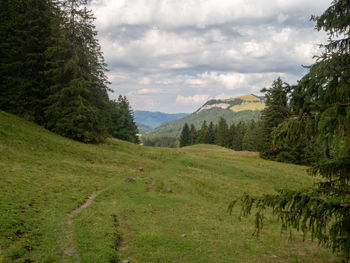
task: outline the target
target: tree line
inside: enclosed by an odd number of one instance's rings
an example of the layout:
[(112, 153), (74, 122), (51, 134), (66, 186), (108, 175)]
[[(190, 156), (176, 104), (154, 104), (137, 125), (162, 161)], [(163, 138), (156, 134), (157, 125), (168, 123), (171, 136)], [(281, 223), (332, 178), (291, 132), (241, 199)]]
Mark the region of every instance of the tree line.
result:
[(259, 151), (261, 143), (260, 138), (261, 121), (256, 121), (252, 120), (247, 122), (240, 122), (237, 124), (233, 123), (229, 126), (224, 118), (220, 118), (218, 123), (214, 125), (211, 121), (208, 126), (207, 121), (203, 121), (201, 128), (197, 130), (193, 124), (189, 125), (185, 123), (181, 132), (180, 139), (180, 147), (182, 147), (197, 144), (213, 144), (239, 151), (245, 150), (248, 151)]
[(281, 78), (277, 78), (270, 87), (261, 89), (261, 92), (265, 94), (265, 101), (266, 107), (262, 110), (261, 117), (258, 121), (241, 122), (237, 124), (232, 124), (229, 126), (224, 118), (220, 118), (219, 123), (214, 125), (212, 122), (208, 126), (205, 120), (198, 132), (193, 124), (185, 124), (181, 132), (179, 147), (202, 143), (207, 144), (214, 144), (238, 151), (242, 150), (259, 152), (262, 158), (283, 162), (299, 164), (312, 164), (317, 158), (319, 154), (315, 138), (311, 136), (307, 136), (301, 132), (298, 132), (293, 135), (295, 139), (292, 141), (284, 141), (284, 143), (277, 143), (276, 137), (281, 131), (278, 127), (291, 116), (300, 100), (303, 95), (297, 85), (292, 86), (285, 82)]
[(36, 0), (1, 0), (0, 8), (0, 109), (24, 117), (41, 125), (52, 131), (64, 136), (87, 143), (101, 142), (109, 135), (130, 141), (137, 142), (137, 128), (133, 120), (132, 112), (127, 98), (120, 96), (115, 102), (108, 98), (109, 84), (106, 74), (107, 68), (97, 37), (97, 32), (93, 23), (94, 19), (93, 14), (87, 9), (87, 0), (62, 0), (58, 1)]

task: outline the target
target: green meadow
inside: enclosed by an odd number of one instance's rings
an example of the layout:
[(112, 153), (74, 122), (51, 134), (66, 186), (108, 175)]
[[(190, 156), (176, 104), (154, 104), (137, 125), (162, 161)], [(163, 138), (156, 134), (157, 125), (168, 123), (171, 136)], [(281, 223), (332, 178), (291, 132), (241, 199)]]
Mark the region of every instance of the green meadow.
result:
[(61, 137), (22, 119), (0, 111), (0, 262), (122, 262), (127, 259), (131, 262), (322, 262), (341, 262), (328, 250), (320, 247), (307, 236), (304, 242), (302, 233), (293, 232), (290, 239), (290, 233), (282, 232), (279, 224), (273, 216), (267, 215), (264, 228), (259, 239), (252, 235), (254, 231), (254, 216), (239, 220), (240, 207), (235, 207), (231, 216), (226, 210), (230, 202), (245, 192), (258, 196), (265, 193), (274, 193), (277, 188), (297, 188), (313, 184), (317, 179), (309, 177), (306, 173), (307, 167), (268, 161), (259, 158), (257, 153), (234, 151), (212, 145), (199, 145), (178, 149), (156, 148), (146, 147), (112, 139), (103, 144), (84, 144)]

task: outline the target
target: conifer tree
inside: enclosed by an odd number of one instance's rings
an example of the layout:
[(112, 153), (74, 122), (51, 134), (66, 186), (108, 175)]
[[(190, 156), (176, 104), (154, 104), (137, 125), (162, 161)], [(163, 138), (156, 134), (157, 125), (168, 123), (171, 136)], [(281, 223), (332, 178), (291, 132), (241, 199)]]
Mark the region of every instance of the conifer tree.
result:
[(229, 128), (228, 133), (228, 148), (233, 149), (233, 142), (235, 134), (236, 127), (234, 123), (232, 123)]
[(232, 149), (237, 151), (241, 151), (242, 149), (242, 142), (245, 131), (245, 126), (243, 122), (239, 122), (235, 127), (233, 136), (232, 141)]
[(110, 101), (111, 123), (109, 131), (110, 135), (113, 137), (135, 143), (139, 143), (139, 139), (137, 135), (138, 131), (137, 125), (135, 124), (131, 108), (129, 102), (125, 96), (124, 97), (120, 95), (117, 101)]
[(196, 141), (197, 144), (209, 144), (209, 136), (207, 122), (204, 120), (200, 129), (198, 132), (198, 135)]
[(256, 127), (254, 120), (253, 120), (250, 122), (245, 123), (244, 128), (244, 134), (242, 140), (242, 150), (247, 151), (256, 151), (255, 133)]
[(182, 130), (180, 137), (180, 147), (188, 146), (191, 145), (191, 138), (190, 129), (187, 123), (185, 123)]
[(278, 153), (278, 152), (272, 143), (272, 134), (274, 129), (288, 117), (288, 95), (290, 91), (290, 86), (279, 78), (274, 80), (270, 88), (262, 88), (261, 92), (265, 93), (266, 105), (265, 109), (262, 112), (263, 129), (262, 130), (263, 143), (262, 147), (261, 156), (264, 158), (273, 159)]
[[(290, 190), (286, 189), (280, 190), (274, 195), (267, 195), (257, 198), (246, 193), (239, 200), (243, 205), (243, 214), (247, 215), (252, 211), (252, 207), (258, 207), (256, 218), (257, 234), (261, 228), (264, 210), (268, 207), (272, 208), (274, 213), (282, 222), (284, 228), (292, 228), (301, 229), (304, 233), (311, 232), (313, 237), (318, 239), (321, 244), (331, 248), (336, 252), (340, 252), (347, 262), (350, 256), (350, 104), (350, 72), (349, 68), (350, 62), (350, 45), (349, 41), (350, 35), (350, 6), (348, 0), (334, 0), (331, 5), (320, 17), (311, 17), (316, 23), (316, 30), (324, 30), (328, 33), (329, 41), (324, 46), (324, 52), (310, 68), (308, 73), (300, 81), (298, 85), (305, 97), (296, 97), (298, 103), (294, 103), (295, 111), (294, 116), (290, 117), (279, 126), (275, 135), (276, 143), (292, 142), (297, 139), (299, 131), (309, 137), (314, 137), (318, 146), (320, 154), (315, 154), (316, 160), (309, 172), (313, 176), (318, 175), (325, 179), (311, 187), (299, 190)], [(228, 208), (231, 209), (235, 202)]]
[(190, 128), (190, 145), (192, 145), (196, 143), (197, 135), (197, 131), (193, 123), (192, 125), (191, 123)]
[(228, 125), (225, 119), (221, 117), (219, 121), (217, 126), (215, 140), (215, 144), (220, 145), (218, 146), (228, 147), (229, 143), (228, 139), (229, 139)]
[(208, 142), (210, 144), (214, 144), (215, 142), (216, 127), (215, 126), (213, 123), (214, 122), (210, 122), (208, 129), (208, 139), (209, 137)]
[(45, 69), (45, 59), (44, 54), (47, 48), (48, 40), (52, 34), (50, 26), (51, 21), (52, 5), (51, 1), (39, 0), (2, 0), (0, 3), (0, 100), (0, 109), (2, 109), (27, 118), (40, 124), (44, 124), (44, 102), (47, 95), (47, 84), (43, 72)]
[(65, 0), (58, 2), (60, 8), (59, 12), (60, 16), (55, 28), (57, 32), (52, 42), (54, 45), (48, 50), (47, 55), (48, 62), (51, 66), (47, 74), (52, 77), (53, 81), (50, 87), (50, 95), (47, 100), (48, 106), (45, 111), (47, 120), (46, 127), (53, 131), (67, 137), (86, 142), (95, 142), (102, 141), (107, 135), (108, 131), (109, 109), (109, 102), (107, 92), (107, 86), (108, 82), (105, 75), (106, 69), (99, 43), (96, 38), (97, 33), (94, 28), (93, 22), (94, 18), (90, 11), (86, 8), (87, 0)]

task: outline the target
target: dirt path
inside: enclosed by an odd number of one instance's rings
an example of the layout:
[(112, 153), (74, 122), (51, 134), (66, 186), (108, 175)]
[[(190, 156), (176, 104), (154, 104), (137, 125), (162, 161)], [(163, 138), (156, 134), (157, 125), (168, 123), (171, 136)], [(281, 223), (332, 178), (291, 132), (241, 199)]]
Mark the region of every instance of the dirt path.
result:
[(69, 229), (65, 235), (65, 237), (69, 245), (65, 248), (64, 253), (65, 257), (69, 256), (73, 256), (75, 258), (75, 262), (79, 263), (80, 259), (79, 255), (76, 250), (76, 246), (75, 242), (73, 238), (73, 219), (74, 215), (78, 214), (84, 209), (89, 206), (96, 197), (100, 194), (106, 190), (106, 188), (103, 188), (94, 193), (90, 195), (86, 201), (82, 204), (80, 205), (68, 214), (68, 218), (65, 224), (69, 226)]

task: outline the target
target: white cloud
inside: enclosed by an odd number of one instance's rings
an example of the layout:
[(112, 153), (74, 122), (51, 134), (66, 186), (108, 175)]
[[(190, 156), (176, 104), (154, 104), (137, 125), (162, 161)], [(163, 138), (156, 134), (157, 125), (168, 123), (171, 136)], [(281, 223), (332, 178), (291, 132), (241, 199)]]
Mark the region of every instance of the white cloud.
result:
[(96, 24), (103, 52), (110, 69), (108, 75), (113, 83), (110, 87), (116, 91), (111, 97), (114, 98), (120, 93), (128, 96), (135, 109), (158, 110), (167, 112), (194, 111), (204, 100), (222, 95), (235, 96), (250, 93), (258, 93), (262, 87), (270, 85), (273, 80), (279, 76), (286, 81), (294, 83), (306, 72), (301, 66), (313, 63), (312, 57), (319, 52), (317, 45), (326, 41), (325, 35), (314, 30), (313, 23), (309, 21), (311, 14), (319, 14), (329, 6), (331, 0), (219, 0), (96, 0), (92, 0), (90, 5), (96, 17)]
[(206, 102), (210, 97), (208, 94), (197, 94), (193, 96), (184, 97), (186, 96), (178, 95), (176, 99), (176, 103), (179, 104), (189, 105), (198, 106)]

